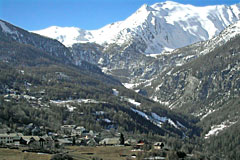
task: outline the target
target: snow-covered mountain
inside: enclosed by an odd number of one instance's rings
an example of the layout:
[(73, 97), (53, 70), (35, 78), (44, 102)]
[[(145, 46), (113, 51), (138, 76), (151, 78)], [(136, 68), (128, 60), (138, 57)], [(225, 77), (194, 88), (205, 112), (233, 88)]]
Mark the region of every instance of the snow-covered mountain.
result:
[(142, 90), (140, 91), (154, 100), (169, 107), (170, 109), (188, 113), (200, 118), (201, 122), (199, 123), (202, 127), (204, 131), (202, 135), (207, 139), (222, 133), (225, 134), (230, 131), (239, 124), (240, 115), (238, 111), (239, 110), (240, 84), (240, 21), (239, 21), (225, 29), (217, 36), (207, 41), (199, 42), (189, 46), (177, 49), (167, 55), (162, 54), (157, 57), (158, 64), (161, 64), (161, 70), (157, 70), (157, 73), (150, 79), (145, 81), (145, 83), (135, 83), (131, 88), (137, 91)]
[(232, 25), (231, 25), (224, 30), (217, 36), (207, 41), (196, 43), (192, 45), (175, 50), (168, 55), (161, 55), (157, 58), (160, 64), (162, 64), (162, 70), (159, 70), (155, 78), (142, 85), (140, 83), (139, 87), (133, 87), (134, 90), (141, 89), (149, 91), (148, 96), (157, 101), (166, 105), (172, 109), (183, 109), (190, 113), (202, 118), (202, 119), (209, 115), (214, 111), (218, 109), (227, 102), (232, 99), (238, 97), (240, 92), (239, 87), (239, 70), (240, 65), (239, 61), (240, 51), (239, 45), (240, 37), (240, 21), (239, 21)]
[(240, 19), (240, 5), (238, 4), (229, 6), (225, 5), (208, 6), (204, 7), (198, 7), (190, 5), (185, 5), (170, 1), (166, 1), (149, 6), (148, 5), (144, 5), (133, 14), (125, 20), (113, 23), (105, 26), (97, 30), (85, 30), (74, 27), (60, 27), (54, 26), (41, 30), (33, 32), (49, 37), (53, 38), (58, 40), (67, 46), (71, 46), (75, 43), (79, 43), (94, 42), (98, 44), (103, 45), (106, 47), (110, 44), (114, 44), (123, 45), (141, 42), (138, 44), (145, 47), (136, 47), (140, 53), (152, 54), (153, 53), (160, 53), (167, 50), (171, 50), (185, 46), (196, 42), (210, 39), (221, 32), (224, 28)]

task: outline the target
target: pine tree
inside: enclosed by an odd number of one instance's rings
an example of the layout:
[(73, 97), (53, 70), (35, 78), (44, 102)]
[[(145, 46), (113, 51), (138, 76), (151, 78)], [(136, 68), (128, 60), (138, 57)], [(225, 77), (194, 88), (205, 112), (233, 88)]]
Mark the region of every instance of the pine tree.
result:
[(120, 145), (124, 145), (124, 140), (125, 142), (124, 137), (124, 136), (121, 132), (120, 139)]

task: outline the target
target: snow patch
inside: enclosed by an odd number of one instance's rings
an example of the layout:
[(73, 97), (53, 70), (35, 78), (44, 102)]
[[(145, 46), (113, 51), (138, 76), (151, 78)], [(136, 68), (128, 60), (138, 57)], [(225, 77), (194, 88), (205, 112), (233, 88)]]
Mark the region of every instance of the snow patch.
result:
[(135, 109), (131, 108), (132, 111), (138, 114), (148, 120), (150, 120), (148, 115), (143, 112), (140, 111)]
[(0, 21), (0, 25), (3, 31), (3, 32), (11, 34), (16, 34), (17, 36), (17, 32), (16, 31), (12, 31), (4, 22)]
[(212, 136), (217, 135), (221, 131), (231, 126), (237, 122), (238, 121), (234, 122), (231, 122), (228, 120), (221, 123), (222, 124), (212, 126), (210, 131), (206, 134), (204, 138), (207, 139), (211, 137)]
[(155, 53), (151, 54), (146, 54), (146, 56), (156, 58), (158, 57), (160, 53)]
[(155, 113), (153, 112), (152, 111), (151, 115), (147, 115), (147, 114), (143, 112), (133, 108), (131, 108), (131, 110), (138, 114), (147, 120), (151, 121), (152, 123), (160, 128), (162, 127), (162, 124), (167, 122), (168, 123), (174, 127), (178, 129), (181, 129), (177, 126), (180, 126), (182, 128), (187, 128), (179, 122), (177, 120), (177, 125), (174, 121), (167, 117), (161, 117)]
[(28, 100), (36, 100), (38, 98), (31, 96), (27, 95), (23, 95), (24, 98)]
[(133, 99), (129, 98), (125, 98), (125, 100), (134, 105), (137, 107), (138, 107), (142, 104), (138, 102)]
[(170, 119), (168, 119), (168, 122), (173, 126), (178, 129), (180, 128)]
[(76, 100), (50, 100), (50, 103), (53, 103), (57, 105), (63, 105), (69, 103), (87, 103), (85, 104), (90, 103), (96, 103), (94, 104), (103, 103), (107, 103), (105, 102), (99, 101), (92, 99), (78, 99)]
[(101, 68), (103, 73), (108, 74), (109, 74), (109, 69), (107, 67), (103, 67)]
[(129, 89), (133, 89), (135, 86), (135, 84), (127, 83), (122, 83), (125, 87)]
[(216, 111), (217, 110), (211, 110), (211, 109), (207, 112), (209, 113), (207, 113), (201, 117), (200, 121), (201, 119), (201, 121), (209, 115)]
[(112, 121), (106, 118), (102, 120), (107, 123), (111, 123)]
[(152, 100), (166, 106), (169, 106), (169, 102), (168, 101), (164, 101), (158, 100), (157, 96), (153, 96), (155, 97), (151, 97)]
[(151, 113), (151, 114), (153, 118), (154, 119), (158, 121), (165, 122), (169, 119), (166, 117), (161, 117), (155, 113)]
[(119, 95), (119, 91), (116, 89), (112, 89), (114, 95), (117, 96)]
[(138, 89), (133, 91), (137, 92), (135, 93), (139, 93), (140, 89)]
[(75, 109), (77, 108), (69, 105), (66, 106), (69, 111), (72, 112), (73, 112), (74, 108)]
[(183, 128), (187, 129), (184, 125), (177, 121), (177, 125)]
[(19, 70), (20, 73), (24, 75), (25, 71), (24, 73), (24, 70)]

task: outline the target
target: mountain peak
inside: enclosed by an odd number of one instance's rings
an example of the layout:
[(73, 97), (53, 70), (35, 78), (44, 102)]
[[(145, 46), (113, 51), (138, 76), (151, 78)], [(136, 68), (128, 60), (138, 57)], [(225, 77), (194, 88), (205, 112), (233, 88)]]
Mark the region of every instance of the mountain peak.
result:
[(151, 8), (152, 7), (146, 4), (142, 5), (137, 11), (137, 12), (148, 11), (155, 11), (153, 10), (155, 9)]
[(146, 4), (142, 5), (136, 12), (123, 21), (112, 23), (111, 25), (107, 25), (97, 30), (91, 31), (87, 31), (74, 27), (57, 27), (48, 29), (49, 31), (44, 30), (40, 31), (36, 31), (34, 32), (45, 36), (49, 36), (58, 40), (67, 46), (72, 46), (73, 43), (77, 43), (94, 42), (101, 45), (108, 46), (107, 44), (117, 44), (120, 46), (127, 43), (134, 43), (141, 44), (141, 46), (135, 48), (141, 48), (141, 53), (152, 54), (157, 54), (169, 49), (171, 50), (201, 41), (209, 39), (217, 35), (225, 28), (229, 25), (234, 23), (240, 19), (240, 5), (222, 6), (214, 6), (198, 7), (186, 4), (182, 4), (171, 1), (167, 1), (165, 2), (157, 3), (150, 6)]
[(172, 1), (164, 1), (166, 2), (162, 2), (156, 3), (150, 6), (154, 9), (160, 10), (158, 9), (162, 8), (169, 9), (180, 6), (187, 6), (187, 5), (179, 3)]
[(182, 5), (180, 3), (172, 1), (164, 1), (166, 2), (162, 2), (160, 3), (167, 5), (165, 4), (172, 5)]

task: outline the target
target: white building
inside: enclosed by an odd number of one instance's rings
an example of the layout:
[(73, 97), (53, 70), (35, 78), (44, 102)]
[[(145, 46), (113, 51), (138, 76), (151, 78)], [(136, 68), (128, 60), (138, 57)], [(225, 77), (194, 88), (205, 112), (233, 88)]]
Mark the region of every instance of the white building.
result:
[(20, 145), (20, 139), (23, 135), (20, 133), (12, 133), (8, 134), (0, 134), (0, 144), (11, 145)]

